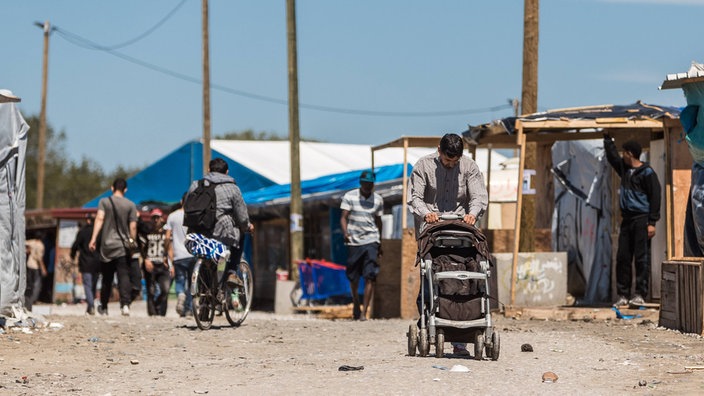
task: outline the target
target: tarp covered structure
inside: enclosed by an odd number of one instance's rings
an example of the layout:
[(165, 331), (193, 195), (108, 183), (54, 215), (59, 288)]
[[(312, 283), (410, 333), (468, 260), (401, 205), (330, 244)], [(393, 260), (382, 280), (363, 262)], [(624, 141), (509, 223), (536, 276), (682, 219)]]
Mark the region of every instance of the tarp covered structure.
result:
[(668, 74), (660, 89), (681, 88), (684, 92), (687, 103), (680, 117), (685, 133), (685, 139), (693, 159), (691, 171), (691, 182), (685, 215), (684, 232), (684, 256), (691, 257), (704, 257), (704, 64), (693, 62), (689, 70), (684, 73)]
[(15, 317), (17, 312), (24, 312), (24, 294), (26, 285), (25, 240), (25, 226), (24, 217), (26, 196), (25, 191), (25, 160), (27, 140), (27, 133), (29, 128), (15, 104), (19, 99), (6, 90), (0, 90), (0, 315)]
[(610, 301), (610, 285), (612, 246), (610, 233), (612, 214), (610, 187), (611, 183), (611, 168), (605, 157), (603, 143), (599, 140), (556, 142), (552, 148), (553, 173), (557, 182), (554, 195), (555, 203), (552, 230), (553, 235), (552, 244), (554, 251), (567, 251), (569, 268), (568, 289), (581, 297), (577, 301), (577, 305), (588, 305)]
[[(290, 146), (288, 141), (267, 141), (211, 140), (212, 158), (224, 158), (228, 163), (230, 175), (234, 176), (238, 185), (244, 193), (267, 187), (290, 184)], [(163, 157), (128, 179), (128, 190), (126, 196), (137, 204), (152, 202), (177, 203), (192, 181), (202, 178), (202, 142), (189, 142)], [(371, 163), (371, 155), (370, 146), (364, 145), (309, 142), (300, 142), (300, 162), (301, 180), (310, 180), (332, 175), (328, 183), (334, 183), (339, 174), (357, 170), (368, 169)], [(377, 156), (376, 163), (379, 166), (398, 164), (401, 158), (400, 150), (391, 149), (385, 151), (381, 157)], [(85, 208), (96, 208), (100, 198), (110, 195), (110, 189), (85, 204)], [(413, 150), (409, 155), (414, 161), (428, 153), (427, 149)], [(323, 185), (327, 182), (322, 179), (318, 181)], [(278, 193), (275, 192), (271, 199), (275, 199)]]

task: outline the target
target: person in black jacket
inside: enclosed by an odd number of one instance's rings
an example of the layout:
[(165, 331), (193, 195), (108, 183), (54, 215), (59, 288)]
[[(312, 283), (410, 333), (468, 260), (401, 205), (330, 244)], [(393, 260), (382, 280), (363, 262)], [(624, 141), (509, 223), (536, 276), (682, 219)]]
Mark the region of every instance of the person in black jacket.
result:
[(100, 262), (98, 252), (89, 250), (89, 244), (93, 231), (93, 218), (94, 214), (88, 214), (86, 217), (86, 224), (78, 232), (70, 251), (71, 260), (75, 260), (77, 252), (79, 253), (78, 262), (84, 288), (87, 306), (86, 314), (95, 315), (95, 310), (94, 302), (97, 286), (97, 279)]
[[(614, 306), (633, 305), (642, 305), (649, 289), (649, 282), (651, 238), (655, 235), (655, 225), (660, 217), (661, 188), (657, 175), (649, 165), (639, 160), (642, 149), (638, 142), (630, 140), (623, 144), (623, 153), (620, 157), (612, 138), (605, 132), (604, 137), (604, 146), (607, 159), (621, 179), (619, 203), (622, 217), (619, 233), (616, 263), (616, 277), (618, 298)], [(631, 295), (632, 273), (632, 262), (635, 258), (635, 293)]]

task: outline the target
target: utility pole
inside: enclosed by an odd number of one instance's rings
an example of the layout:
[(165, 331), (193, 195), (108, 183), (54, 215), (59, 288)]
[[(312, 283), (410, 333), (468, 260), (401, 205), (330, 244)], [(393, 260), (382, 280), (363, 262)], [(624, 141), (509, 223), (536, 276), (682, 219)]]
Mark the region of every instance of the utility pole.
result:
[[(537, 112), (538, 74), (539, 0), (524, 0), (524, 29), (523, 52), (523, 64), (521, 110), (521, 114), (529, 114)], [(535, 243), (534, 232), (536, 220), (536, 202), (535, 195), (523, 195), (520, 235), (520, 251), (529, 252), (535, 250)], [(525, 148), (525, 169), (537, 169), (537, 143), (528, 141)], [(523, 180), (523, 175), (519, 175), (519, 180)]]
[(40, 120), (39, 130), (37, 164), (37, 168), (36, 209), (42, 209), (44, 197), (45, 162), (46, 144), (46, 130), (47, 126), (46, 119), (46, 107), (47, 93), (48, 71), (49, 37), (51, 28), (48, 20), (43, 23), (35, 22), (35, 25), (43, 29), (44, 33), (43, 56), (42, 81)]
[(209, 164), (211, 157), (210, 139), (211, 135), (210, 104), (210, 84), (209, 61), (209, 43), (208, 0), (202, 0), (202, 42), (203, 84), (203, 153), (202, 157), (203, 163), (203, 174), (208, 173)]
[(289, 100), (289, 130), (290, 152), (291, 180), (290, 223), (290, 263), (291, 267), (289, 272), (293, 275), (291, 280), (297, 280), (296, 261), (303, 259), (303, 212), (301, 192), (300, 163), (299, 141), (300, 143), (299, 123), (298, 83), (297, 72), (297, 48), (296, 29), (295, 0), (287, 0), (287, 28), (288, 62)]

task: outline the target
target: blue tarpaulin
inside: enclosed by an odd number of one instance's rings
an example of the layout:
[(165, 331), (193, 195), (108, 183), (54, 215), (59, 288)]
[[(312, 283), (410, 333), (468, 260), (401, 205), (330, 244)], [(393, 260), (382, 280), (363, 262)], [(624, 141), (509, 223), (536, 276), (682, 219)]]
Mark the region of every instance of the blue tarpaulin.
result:
[[(156, 202), (171, 204), (179, 202), (183, 194), (189, 188), (191, 181), (202, 178), (202, 159), (203, 145), (199, 142), (190, 142), (180, 147), (154, 163), (127, 180), (128, 186), (126, 197), (134, 202), (139, 206), (141, 203)], [(272, 181), (215, 150), (212, 150), (212, 158), (223, 158), (228, 163), (230, 175), (234, 176), (238, 185), (242, 191), (252, 191), (277, 184)], [(83, 208), (97, 208), (99, 200), (110, 195), (112, 190), (108, 189), (102, 194), (85, 204)]]

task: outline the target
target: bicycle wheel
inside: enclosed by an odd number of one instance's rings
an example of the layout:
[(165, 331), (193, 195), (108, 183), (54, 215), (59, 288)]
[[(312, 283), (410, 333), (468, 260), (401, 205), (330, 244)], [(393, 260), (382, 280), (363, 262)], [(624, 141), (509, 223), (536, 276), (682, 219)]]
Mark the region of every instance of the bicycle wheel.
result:
[(232, 326), (238, 326), (244, 321), (250, 310), (253, 296), (253, 275), (250, 266), (245, 260), (241, 260), (237, 269), (237, 274), (243, 282), (243, 285), (232, 288), (225, 284), (225, 300), (224, 305), (226, 318)]
[(211, 328), (215, 313), (215, 301), (212, 290), (213, 291), (215, 275), (214, 266), (210, 266), (204, 259), (198, 259), (194, 267), (192, 275), (191, 293), (192, 297), (192, 310), (198, 329), (205, 330)]

